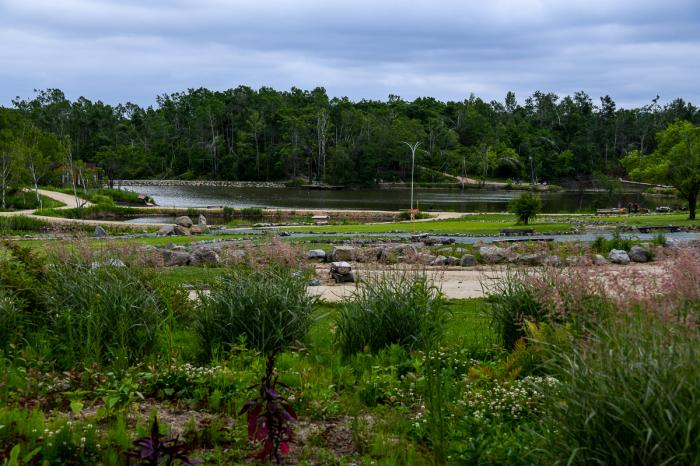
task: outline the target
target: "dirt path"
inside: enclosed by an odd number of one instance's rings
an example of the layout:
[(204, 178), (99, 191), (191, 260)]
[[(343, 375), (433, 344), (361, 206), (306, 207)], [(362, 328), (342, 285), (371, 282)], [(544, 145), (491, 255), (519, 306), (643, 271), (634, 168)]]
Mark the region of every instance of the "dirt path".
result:
[[(447, 298), (452, 299), (480, 298), (485, 296), (483, 285), (488, 288), (489, 284), (503, 278), (506, 273), (506, 268), (501, 266), (480, 266), (471, 268), (454, 267), (436, 268), (425, 267), (427, 268), (414, 269), (420, 272), (424, 271), (431, 280), (440, 287)], [(321, 286), (315, 286), (307, 287), (310, 293), (330, 302), (337, 302), (351, 295), (357, 288), (354, 283), (342, 284), (337, 284), (328, 277), (329, 266), (320, 264), (316, 269), (316, 275), (321, 281)], [(633, 263), (625, 266), (610, 264), (606, 266), (596, 267), (597, 274), (606, 282), (614, 283), (622, 272), (633, 275), (641, 273), (652, 281), (662, 273), (662, 269), (655, 263), (639, 264)], [(391, 269), (364, 267), (360, 264), (353, 264), (353, 269), (357, 277), (365, 277), (383, 273)]]

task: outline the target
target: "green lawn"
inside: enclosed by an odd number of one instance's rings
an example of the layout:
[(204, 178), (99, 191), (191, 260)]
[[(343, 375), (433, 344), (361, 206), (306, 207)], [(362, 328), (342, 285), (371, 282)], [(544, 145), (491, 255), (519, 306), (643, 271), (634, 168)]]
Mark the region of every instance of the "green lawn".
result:
[(413, 222), (401, 222), (374, 224), (332, 225), (300, 227), (286, 227), (290, 231), (351, 233), (420, 232), (478, 234), (491, 235), (498, 234), (502, 228), (531, 228), (538, 233), (556, 233), (565, 232), (571, 230), (571, 225), (564, 223), (559, 219), (551, 218), (551, 222), (536, 221), (526, 226), (517, 225), (515, 216), (504, 214), (497, 214), (493, 215), (471, 215), (456, 219)]
[(607, 223), (624, 223), (628, 225), (649, 226), (653, 226), (657, 225), (662, 226), (668, 225), (681, 226), (696, 226), (700, 225), (700, 220), (688, 220), (688, 213), (670, 213), (668, 214), (649, 214), (601, 216), (590, 217), (590, 220), (606, 222)]

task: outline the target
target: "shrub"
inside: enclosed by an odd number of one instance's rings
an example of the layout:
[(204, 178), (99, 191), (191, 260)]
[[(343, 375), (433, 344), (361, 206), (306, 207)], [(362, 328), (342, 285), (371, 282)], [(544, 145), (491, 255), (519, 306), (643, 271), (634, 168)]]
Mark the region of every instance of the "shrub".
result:
[(338, 319), (336, 336), (341, 352), (345, 356), (364, 351), (375, 353), (393, 344), (397, 344), (409, 349), (417, 348), (423, 343), (426, 337), (431, 336), (433, 327), (443, 323), (434, 320), (443, 304), (442, 292), (424, 276), (397, 272), (392, 272), (375, 277), (362, 282), (352, 297), (342, 305)]
[(541, 210), (542, 204), (539, 196), (530, 192), (524, 192), (519, 197), (515, 198), (510, 202), (508, 207), (511, 212), (515, 213), (518, 218), (518, 222), (527, 225), (530, 219), (534, 218)]
[(201, 302), (195, 326), (204, 358), (211, 358), (214, 352), (237, 343), (242, 336), (250, 347), (267, 354), (286, 348), (305, 338), (312, 322), (317, 299), (306, 292), (306, 281), (302, 275), (294, 272), (287, 268), (272, 265), (267, 267), (255, 268), (241, 266), (219, 279), (212, 285), (210, 293), (201, 295)]
[(72, 365), (77, 361), (88, 363), (111, 363), (117, 365), (133, 364), (152, 352), (156, 344), (158, 331), (165, 322), (165, 313), (157, 295), (150, 285), (150, 278), (139, 270), (126, 267), (103, 266), (92, 269), (88, 265), (69, 263), (55, 264), (50, 275), (45, 298), (52, 308), (52, 329), (59, 340), (57, 344), (64, 352), (64, 366)]
[(667, 322), (642, 311), (623, 316), (619, 313), (594, 328), (588, 342), (571, 352), (553, 353), (554, 360), (549, 368), (562, 383), (550, 394), (552, 400), (544, 417), (544, 464), (697, 464), (700, 458), (700, 372), (697, 367), (699, 339), (696, 331)]

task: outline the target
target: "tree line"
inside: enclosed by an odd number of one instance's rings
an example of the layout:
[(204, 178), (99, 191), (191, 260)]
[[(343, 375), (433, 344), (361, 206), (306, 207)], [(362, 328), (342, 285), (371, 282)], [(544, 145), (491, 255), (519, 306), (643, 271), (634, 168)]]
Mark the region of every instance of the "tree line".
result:
[(0, 179), (13, 162), (23, 170), (8, 170), (8, 179), (16, 174), (38, 185), (53, 166), (70, 167), (70, 176), (80, 178), (80, 164), (96, 164), (109, 179), (162, 178), (240, 180), (298, 180), (339, 184), (368, 184), (409, 180), (412, 156), (405, 142), (422, 142), (416, 154), (417, 180), (438, 182), (441, 173), (484, 179), (492, 177), (519, 179), (524, 182), (590, 179), (598, 174), (625, 175), (621, 160), (630, 154), (651, 154), (658, 148), (657, 134), (678, 119), (700, 125), (699, 108), (679, 98), (661, 106), (658, 96), (640, 108), (620, 109), (609, 95), (596, 102), (583, 91), (562, 98), (553, 93), (537, 92), (519, 102), (511, 91), (503, 101), (485, 101), (473, 95), (461, 101), (442, 102), (429, 96), (408, 101), (394, 95), (383, 101), (330, 98), (324, 89), (279, 91), (265, 87), (258, 90), (243, 86), (221, 92), (202, 88), (157, 96), (155, 106), (142, 107), (131, 102), (114, 106), (81, 97), (71, 102), (60, 89), (38, 90), (32, 98), (13, 100), (14, 108), (0, 108)]

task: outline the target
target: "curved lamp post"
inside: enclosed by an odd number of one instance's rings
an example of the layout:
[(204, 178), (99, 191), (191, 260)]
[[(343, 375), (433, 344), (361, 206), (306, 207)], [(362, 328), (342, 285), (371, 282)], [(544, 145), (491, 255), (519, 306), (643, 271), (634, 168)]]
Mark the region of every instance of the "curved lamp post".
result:
[[(401, 141), (405, 144), (411, 149), (412, 157), (411, 181), (411, 203), (410, 208), (413, 212), (414, 190), (414, 177), (415, 155), (416, 151), (421, 143), (422, 142), (418, 141), (413, 144), (411, 144), (405, 141)], [(411, 213), (411, 217), (413, 217), (413, 213)]]

